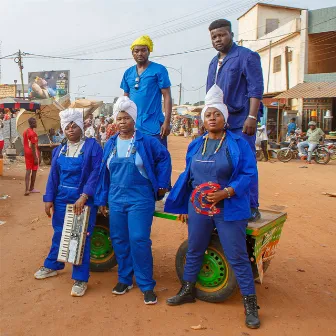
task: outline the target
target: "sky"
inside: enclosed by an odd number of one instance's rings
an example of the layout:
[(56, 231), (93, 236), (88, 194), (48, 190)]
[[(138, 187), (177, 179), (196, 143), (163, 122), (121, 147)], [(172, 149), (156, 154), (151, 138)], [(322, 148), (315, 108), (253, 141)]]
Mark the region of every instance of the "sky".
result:
[[(131, 42), (140, 35), (147, 34), (151, 36), (154, 42), (154, 50), (151, 55), (153, 61), (163, 64), (168, 68), (172, 85), (172, 95), (175, 103), (178, 103), (178, 86), (182, 78), (182, 103), (188, 102), (193, 103), (204, 99), (207, 71), (209, 63), (216, 53), (211, 47), (208, 29), (209, 24), (215, 19), (224, 18), (231, 20), (234, 32), (237, 37), (237, 18), (257, 2), (249, 0), (192, 0), (171, 0), (167, 1), (149, 0), (136, 1), (120, 0), (0, 0), (1, 25), (0, 36), (2, 57), (20, 50), (27, 53), (51, 56), (83, 58), (103, 58), (124, 59), (120, 61), (85, 61), (58, 59), (23, 58), (25, 84), (28, 80), (28, 72), (47, 70), (70, 70), (70, 90), (73, 98), (78, 95), (111, 103), (115, 97), (122, 95), (120, 84), (124, 71), (134, 64), (130, 49)], [(275, 1), (269, 0), (268, 3), (301, 8), (315, 9), (334, 6), (334, 0), (315, 1), (311, 0), (285, 0)], [(1, 84), (12, 84), (15, 79), (20, 82), (19, 68), (13, 59), (2, 59), (1, 64)], [(179, 55), (171, 55), (182, 52), (206, 48), (210, 49)], [(172, 56), (157, 57), (167, 54)]]

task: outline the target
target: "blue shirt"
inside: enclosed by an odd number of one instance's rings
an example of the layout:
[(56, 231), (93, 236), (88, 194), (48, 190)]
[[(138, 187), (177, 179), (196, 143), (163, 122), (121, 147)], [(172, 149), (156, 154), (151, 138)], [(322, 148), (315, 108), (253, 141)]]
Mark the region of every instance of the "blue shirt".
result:
[(292, 122), (288, 124), (287, 129), (287, 135), (291, 135), (290, 134), (291, 131), (295, 131), (297, 127), (296, 125), (297, 124)]
[[(159, 134), (161, 126), (164, 121), (164, 117), (162, 109), (162, 96), (161, 89), (169, 88), (171, 85), (169, 78), (167, 69), (162, 65), (152, 62), (148, 66), (142, 74), (138, 76), (136, 65), (125, 71), (120, 87), (124, 90), (124, 92), (129, 94), (130, 99), (137, 105), (137, 112), (138, 112), (136, 125), (136, 129), (140, 131), (144, 134), (153, 135)], [(136, 78), (139, 77), (139, 88), (135, 90)]]
[[(124, 140), (119, 137), (117, 139), (117, 153), (116, 155), (120, 158), (126, 157), (128, 149), (132, 141), (132, 139), (128, 139)], [(144, 167), (143, 161), (141, 157), (137, 151), (135, 154), (135, 164), (139, 171), (142, 176), (148, 179), (148, 176)], [(109, 165), (112, 158), (112, 152), (107, 162), (107, 167), (109, 170)]]
[[(218, 72), (217, 80), (217, 84), (222, 90), (224, 94), (224, 103), (228, 106), (229, 115), (228, 122), (231, 129), (242, 128), (245, 121), (249, 113), (250, 103), (250, 98), (262, 99), (264, 86), (263, 81), (262, 69), (259, 54), (248, 49), (237, 45), (234, 42), (227, 56), (224, 59), (221, 67)], [(214, 57), (209, 66), (207, 82), (207, 92), (215, 83), (219, 55)]]

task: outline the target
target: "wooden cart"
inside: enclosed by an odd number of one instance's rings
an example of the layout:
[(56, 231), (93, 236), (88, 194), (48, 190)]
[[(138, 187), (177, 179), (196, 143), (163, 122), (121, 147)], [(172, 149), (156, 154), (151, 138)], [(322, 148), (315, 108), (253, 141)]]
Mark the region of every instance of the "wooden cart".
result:
[(40, 144), (39, 143), (38, 148), (41, 154), (41, 157), (46, 165), (51, 165), (52, 155), (52, 153), (53, 149), (59, 146), (59, 143), (53, 143), (51, 144)]

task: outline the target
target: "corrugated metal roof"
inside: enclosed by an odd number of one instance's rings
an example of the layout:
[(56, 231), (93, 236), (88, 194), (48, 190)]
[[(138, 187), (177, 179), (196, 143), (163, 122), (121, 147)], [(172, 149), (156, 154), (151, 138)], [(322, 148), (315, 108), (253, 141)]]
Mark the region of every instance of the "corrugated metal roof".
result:
[(298, 84), (294, 87), (280, 94), (274, 98), (278, 99), (283, 98), (323, 98), (336, 97), (336, 82), (310, 82), (308, 83), (302, 83)]

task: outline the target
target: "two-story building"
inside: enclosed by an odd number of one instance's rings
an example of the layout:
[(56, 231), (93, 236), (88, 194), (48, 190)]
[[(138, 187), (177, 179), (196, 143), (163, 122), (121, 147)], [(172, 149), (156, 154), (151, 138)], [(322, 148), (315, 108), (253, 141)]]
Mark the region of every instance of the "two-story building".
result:
[[(311, 11), (304, 9), (260, 3), (258, 3), (238, 18), (238, 36), (239, 44), (256, 51), (260, 54), (263, 71), (265, 87), (263, 101), (265, 106), (264, 113), (264, 121), (274, 140), (279, 140), (285, 136), (287, 124), (291, 118), (295, 117), (299, 126), (306, 130), (309, 120), (314, 118), (324, 130), (329, 131), (336, 128), (336, 118), (327, 117), (335, 115), (336, 75), (336, 7), (322, 9)], [(312, 112), (317, 115), (317, 117), (311, 117)]]

